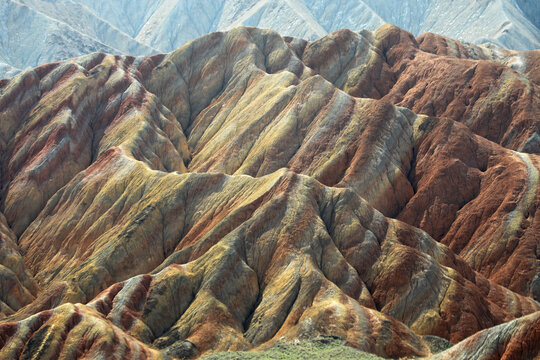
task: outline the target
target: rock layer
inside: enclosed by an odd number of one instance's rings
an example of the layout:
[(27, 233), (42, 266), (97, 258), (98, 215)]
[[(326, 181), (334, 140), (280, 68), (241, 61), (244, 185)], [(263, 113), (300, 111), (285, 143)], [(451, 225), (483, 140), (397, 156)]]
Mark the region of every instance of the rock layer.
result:
[[(535, 65), (527, 62), (528, 53), (511, 53), (495, 55), (487, 49), (477, 48), (466, 51), (464, 46), (454, 46), (443, 38), (434, 35), (419, 38), (420, 43), (406, 32), (390, 25), (379, 28), (375, 33), (368, 32), (354, 33), (347, 30), (339, 31), (306, 46), (302, 56), (303, 62), (340, 88), (353, 96), (379, 98), (410, 109), (419, 114), (449, 118), (464, 123), (477, 134), (514, 150), (538, 154), (540, 150), (540, 131), (536, 119), (540, 111), (538, 87), (529, 69)], [(434, 38), (435, 45), (428, 45), (426, 38)], [(444, 48), (440, 42), (447, 44)], [(516, 62), (522, 65), (512, 65)]]
[(538, 312), (527, 316), (483, 331), (460, 343), (448, 350), (431, 358), (436, 360), (443, 359), (468, 359), (472, 358), (481, 359), (532, 359), (538, 357), (538, 344), (540, 341), (540, 315)]
[[(341, 31), (312, 43), (253, 28), (241, 28), (200, 38), (170, 54), (139, 58), (95, 54), (26, 71), (11, 80), (0, 82), (0, 122), (1, 176), (0, 257), (5, 282), (0, 290), (2, 357), (43, 352), (41, 358), (106, 356), (118, 351), (119, 357), (192, 357), (220, 351), (263, 348), (294, 339), (336, 335), (358, 349), (382, 356), (430, 356), (431, 350), (423, 335), (435, 335), (459, 344), (442, 354), (472, 354), (485, 328), (490, 338), (523, 331), (530, 353), (536, 351), (531, 321), (539, 310), (539, 264), (535, 253), (540, 231), (538, 179), (540, 157), (522, 143), (536, 131), (538, 111), (536, 69), (532, 61), (518, 74), (509, 61), (522, 53), (495, 54), (486, 48), (469, 49), (435, 36), (419, 42), (406, 32), (387, 25), (374, 33)], [(470, 92), (478, 95), (467, 109), (471, 121), (464, 121), (452, 105), (465, 98), (433, 74), (447, 67), (454, 70), (474, 68)], [(491, 116), (503, 135), (492, 137), (481, 119)], [(510, 109), (497, 119), (493, 104), (495, 98)], [(489, 78), (509, 88), (490, 89)], [(396, 105), (414, 99), (408, 106), (426, 116)], [(454, 82), (459, 85), (467, 75), (456, 73)], [(411, 95), (421, 86), (429, 96)], [(430, 97), (433, 111), (422, 110)]]

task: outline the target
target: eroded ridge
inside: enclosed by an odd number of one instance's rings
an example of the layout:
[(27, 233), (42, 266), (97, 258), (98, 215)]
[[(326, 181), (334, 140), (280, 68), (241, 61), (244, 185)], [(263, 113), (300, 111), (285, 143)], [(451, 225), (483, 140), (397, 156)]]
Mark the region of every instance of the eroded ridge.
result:
[[(26, 71), (11, 80), (0, 82), (0, 139), (1, 159), (0, 270), (5, 274), (0, 292), (0, 355), (9, 357), (39, 354), (43, 358), (99, 356), (166, 358), (196, 357), (212, 352), (266, 348), (281, 341), (331, 335), (342, 338), (351, 346), (383, 357), (430, 356), (431, 350), (423, 335), (435, 335), (459, 344), (438, 356), (471, 355), (482, 340), (503, 348), (509, 358), (519, 358), (511, 334), (524, 334), (523, 354), (535, 354), (535, 317), (540, 309), (539, 266), (536, 254), (540, 221), (538, 183), (540, 164), (534, 141), (538, 108), (535, 66), (511, 67), (518, 53), (496, 53), (429, 35), (416, 39), (396, 27), (385, 26), (374, 32), (339, 31), (315, 42), (283, 37), (269, 30), (240, 28), (199, 38), (171, 54), (137, 58), (95, 54)], [(451, 69), (458, 87), (470, 80), (472, 96), (445, 84), (434, 73), (439, 67)], [(497, 136), (482, 131), (482, 121), (487, 118), (500, 129)], [(452, 112), (465, 95), (471, 101), (464, 112)], [(408, 90), (420, 87), (427, 93), (421, 97)], [(464, 83), (461, 70), (474, 68)], [(421, 103), (432, 100), (430, 111)], [(495, 97), (502, 108), (493, 107)]]

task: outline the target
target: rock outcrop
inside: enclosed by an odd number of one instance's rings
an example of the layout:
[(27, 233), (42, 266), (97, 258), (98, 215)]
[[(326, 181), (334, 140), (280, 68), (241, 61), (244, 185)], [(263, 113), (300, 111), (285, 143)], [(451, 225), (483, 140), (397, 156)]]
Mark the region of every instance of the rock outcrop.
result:
[[(356, 33), (346, 30), (339, 31), (305, 46), (302, 56), (303, 62), (344, 91), (354, 96), (381, 99), (410, 109), (419, 114), (449, 118), (464, 123), (477, 134), (513, 150), (540, 154), (540, 130), (536, 121), (540, 106), (537, 83), (530, 69), (535, 67), (534, 53), (518, 53), (494, 54), (486, 49), (478, 47), (467, 50), (463, 45), (457, 46), (443, 38), (434, 35), (419, 37), (419, 42), (408, 33), (395, 27), (387, 25), (380, 28), (375, 33), (365, 32)], [(529, 63), (527, 59), (532, 57), (533, 61)]]
[[(536, 254), (540, 234), (539, 154), (527, 139), (538, 135), (538, 72), (532, 60), (519, 72), (510, 66), (510, 56), (536, 57), (534, 53), (497, 54), (481, 47), (466, 50), (462, 44), (429, 34), (421, 41), (394, 27), (386, 26), (373, 33), (340, 31), (312, 43), (266, 30), (241, 28), (200, 38), (170, 54), (136, 58), (95, 53), (69, 62), (47, 64), (0, 82), (0, 163), (1, 175), (0, 260), (3, 282), (0, 288), (0, 358), (38, 354), (43, 358), (107, 356), (161, 358), (189, 358), (221, 351), (239, 351), (269, 347), (285, 340), (335, 335), (360, 350), (387, 357), (430, 357), (431, 349), (423, 335), (435, 335), (459, 344), (438, 356), (471, 355), (485, 336), (512, 349), (503, 338), (522, 331), (528, 354), (538, 354), (533, 317), (540, 311), (539, 264)], [(463, 113), (456, 110), (457, 102), (470, 101)], [(454, 79), (443, 81), (443, 69)]]
[(448, 350), (432, 357), (434, 360), (451, 359), (469, 359), (473, 358), (478, 359), (530, 359), (538, 357), (538, 344), (540, 341), (540, 313), (537, 312), (528, 316), (483, 331), (460, 343)]
[(2, 290), (0, 293), (0, 318), (4, 318), (15, 313), (23, 307), (33, 302), (41, 289), (27, 268), (21, 255), (17, 243), (17, 238), (10, 229), (3, 214), (0, 213), (0, 287)]

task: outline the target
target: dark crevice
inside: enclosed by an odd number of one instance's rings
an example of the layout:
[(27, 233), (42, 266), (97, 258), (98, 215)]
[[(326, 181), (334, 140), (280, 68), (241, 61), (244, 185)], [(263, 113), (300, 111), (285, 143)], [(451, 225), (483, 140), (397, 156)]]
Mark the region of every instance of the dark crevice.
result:
[(255, 313), (262, 301), (264, 289), (261, 289), (261, 285), (257, 275), (257, 277), (259, 286), (258, 295), (256, 300), (252, 306), (242, 324), (243, 326), (244, 336), (246, 333), (249, 329)]
[[(413, 146), (412, 151), (412, 155), (411, 160), (409, 165), (409, 169), (406, 175), (406, 177), (408, 181), (413, 189), (414, 194), (416, 194), (418, 190), (418, 184), (416, 176), (416, 172), (417, 158), (418, 152), (417, 148)], [(397, 212), (399, 213), (402, 209), (401, 209)]]

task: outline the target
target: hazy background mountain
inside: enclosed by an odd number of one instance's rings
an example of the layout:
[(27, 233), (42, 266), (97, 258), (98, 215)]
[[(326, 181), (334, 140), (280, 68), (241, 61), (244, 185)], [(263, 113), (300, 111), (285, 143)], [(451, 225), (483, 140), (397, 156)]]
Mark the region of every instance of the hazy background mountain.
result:
[(146, 55), (158, 52), (169, 52), (197, 37), (218, 30), (227, 30), (239, 25), (271, 28), (283, 34), (313, 40), (341, 28), (373, 30), (385, 23), (392, 23), (417, 35), (426, 32), (434, 32), (460, 40), (475, 43), (487, 42), (510, 49), (525, 50), (540, 48), (540, 3), (535, 0), (408, 0), (404, 1), (386, 0), (153, 0), (0, 0), (0, 14), (5, 21), (0, 24), (0, 77), (12, 76), (17, 70), (96, 51), (135, 55)]

